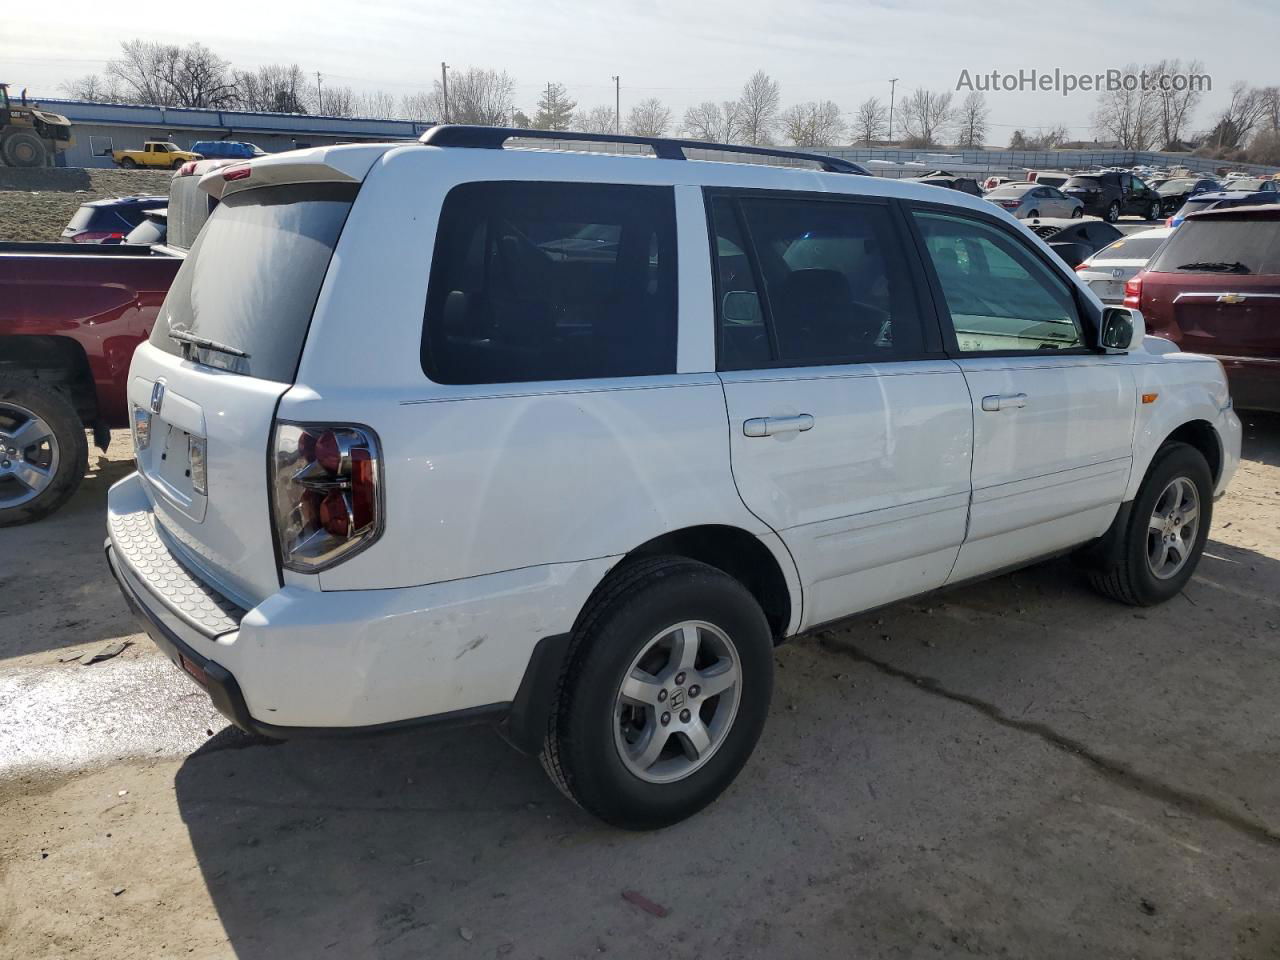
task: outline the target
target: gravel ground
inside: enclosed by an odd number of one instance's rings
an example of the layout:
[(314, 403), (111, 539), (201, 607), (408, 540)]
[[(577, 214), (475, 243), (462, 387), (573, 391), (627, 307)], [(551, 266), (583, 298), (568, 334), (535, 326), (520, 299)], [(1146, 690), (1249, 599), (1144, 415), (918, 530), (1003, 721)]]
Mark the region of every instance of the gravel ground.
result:
[(167, 195), (172, 173), (165, 171), (63, 168), (23, 169), (0, 167), (0, 241), (56, 241), (78, 207), (86, 201), (139, 194)]

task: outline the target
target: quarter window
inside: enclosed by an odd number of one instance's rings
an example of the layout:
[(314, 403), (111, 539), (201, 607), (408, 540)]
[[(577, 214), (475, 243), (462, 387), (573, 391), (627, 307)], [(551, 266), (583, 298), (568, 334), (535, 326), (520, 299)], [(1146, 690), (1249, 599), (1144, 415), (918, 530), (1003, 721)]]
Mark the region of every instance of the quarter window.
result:
[(718, 284), (721, 370), (765, 366), (830, 364), (918, 356), (924, 350), (920, 312), (914, 296), (905, 256), (888, 206), (840, 201), (751, 197), (713, 200)]
[(1085, 345), (1074, 300), (1066, 284), (1017, 239), (997, 227), (970, 218), (918, 210), (914, 214), (941, 286), (960, 352), (1037, 351), (1077, 348)]
[(669, 187), (528, 182), (479, 182), (460, 185), (446, 195), (437, 233), (428, 292), (422, 355), (423, 370), (437, 383), (474, 384), (625, 377), (675, 373), (677, 336), (676, 239), (673, 191)]

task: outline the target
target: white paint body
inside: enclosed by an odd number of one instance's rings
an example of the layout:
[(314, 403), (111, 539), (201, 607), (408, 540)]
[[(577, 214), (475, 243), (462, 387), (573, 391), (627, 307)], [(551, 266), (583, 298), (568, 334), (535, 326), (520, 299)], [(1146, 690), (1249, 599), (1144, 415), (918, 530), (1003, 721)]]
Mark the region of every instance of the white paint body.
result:
[[(884, 179), (749, 165), (549, 152), (358, 146), (272, 156), (251, 165), (264, 182), (333, 179), (363, 182), (328, 269), (292, 386), (212, 370), (142, 345), (133, 358), (129, 398), (142, 406), (163, 377), (180, 430), (208, 439), (208, 497), (165, 479), (156, 439), (139, 458), (140, 471), (111, 488), (110, 511), (150, 508), (167, 545), (205, 581), (248, 610), (238, 629), (209, 638), (183, 625), (133, 570), (144, 604), (194, 650), (232, 671), (258, 721), (284, 726), (350, 727), (390, 722), (512, 700), (538, 639), (569, 630), (594, 588), (626, 554), (663, 533), (714, 523), (758, 537), (778, 562), (792, 599), (787, 633), (1085, 543), (1105, 532), (1166, 436), (1192, 419), (1212, 423), (1222, 445), (1221, 492), (1238, 463), (1240, 432), (1217, 361), (1182, 353), (950, 359), (716, 373), (711, 262), (703, 186), (852, 193), (929, 201), (992, 214), (983, 199)], [(442, 201), (453, 185), (482, 180), (540, 180), (667, 185), (676, 188), (679, 332), (676, 373), (664, 376), (476, 386), (436, 385), (425, 376), (418, 356), (430, 263)], [(319, 574), (280, 573), (272, 537), (266, 466), (272, 421), (366, 423), (381, 438), (386, 529), (370, 548)], [(801, 415), (814, 417), (813, 430), (766, 437), (745, 436), (745, 419)], [(982, 396), (1026, 393), (1027, 406), (993, 413), (980, 409)]]

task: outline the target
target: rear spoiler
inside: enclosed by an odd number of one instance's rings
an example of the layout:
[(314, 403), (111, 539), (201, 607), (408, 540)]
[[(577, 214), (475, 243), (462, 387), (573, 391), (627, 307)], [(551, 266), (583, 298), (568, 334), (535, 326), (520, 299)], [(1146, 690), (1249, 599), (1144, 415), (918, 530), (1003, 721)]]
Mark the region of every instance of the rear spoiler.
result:
[(376, 160), (389, 149), (403, 144), (380, 143), (311, 148), (274, 154), (242, 162), (235, 161), (204, 173), (199, 180), (199, 187), (219, 200), (240, 190), (269, 185), (317, 182), (360, 183)]

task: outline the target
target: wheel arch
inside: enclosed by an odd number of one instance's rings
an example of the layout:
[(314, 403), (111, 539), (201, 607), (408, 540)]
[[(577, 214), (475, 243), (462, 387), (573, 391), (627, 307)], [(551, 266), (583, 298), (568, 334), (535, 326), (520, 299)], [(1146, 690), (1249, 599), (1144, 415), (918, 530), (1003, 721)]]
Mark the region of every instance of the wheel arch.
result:
[(0, 341), (0, 372), (26, 372), (34, 379), (53, 385), (67, 393), (83, 422), (91, 426), (96, 422), (98, 413), (96, 389), (88, 357), (82, 345), (72, 338), (55, 335), (1, 335)]
[(761, 605), (776, 643), (796, 632), (800, 621), (801, 601), (799, 578), (790, 554), (775, 533), (761, 537), (739, 527), (723, 524), (702, 524), (665, 532), (629, 550), (602, 579), (583, 606), (583, 610), (589, 608), (596, 593), (606, 588), (613, 575), (624, 566), (647, 557), (666, 555), (685, 557), (715, 567), (742, 583)]
[(1209, 466), (1212, 479), (1215, 488), (1221, 476), (1223, 465), (1223, 454), (1222, 441), (1212, 423), (1202, 419), (1186, 421), (1170, 433), (1158, 446), (1157, 451), (1173, 442), (1185, 443), (1197, 449), (1205, 458)]

